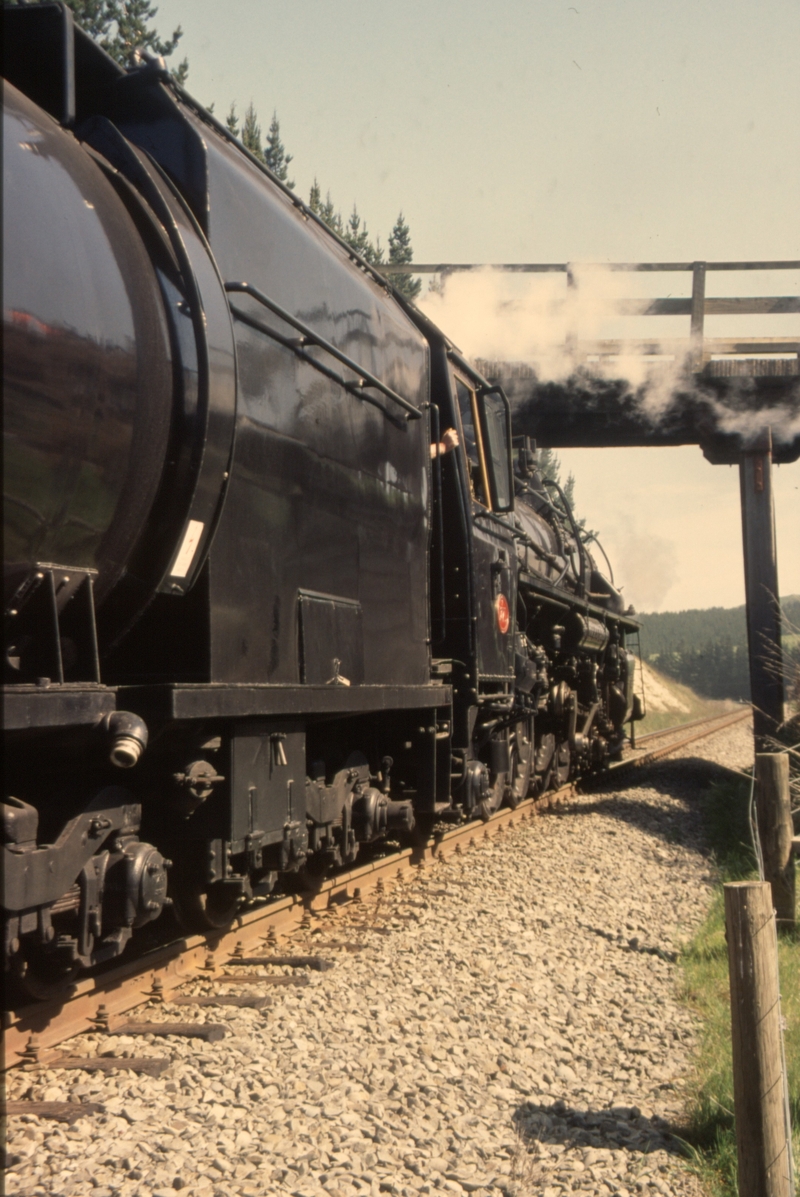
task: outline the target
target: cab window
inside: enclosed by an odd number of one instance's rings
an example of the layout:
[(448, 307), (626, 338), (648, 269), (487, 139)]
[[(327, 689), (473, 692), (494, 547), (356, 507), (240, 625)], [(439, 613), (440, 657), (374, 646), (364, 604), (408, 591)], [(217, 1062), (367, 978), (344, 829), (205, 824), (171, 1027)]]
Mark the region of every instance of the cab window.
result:
[(504, 512), (513, 508), (513, 489), (509, 449), (511, 433), (507, 405), (499, 393), (485, 392), (478, 397), (479, 409), (483, 432), (483, 444), (491, 487), (492, 506), (495, 511)]
[(513, 509), (513, 481), (510, 458), (510, 419), (507, 401), (498, 390), (488, 389), (477, 392), (460, 377), (455, 377), (472, 497), (492, 511), (505, 512)]
[(480, 426), (477, 417), (476, 393), (456, 376), (455, 382), (461, 418), (465, 452), (467, 457), (470, 486), (473, 497), (484, 506), (490, 507), (485, 465), (482, 451)]

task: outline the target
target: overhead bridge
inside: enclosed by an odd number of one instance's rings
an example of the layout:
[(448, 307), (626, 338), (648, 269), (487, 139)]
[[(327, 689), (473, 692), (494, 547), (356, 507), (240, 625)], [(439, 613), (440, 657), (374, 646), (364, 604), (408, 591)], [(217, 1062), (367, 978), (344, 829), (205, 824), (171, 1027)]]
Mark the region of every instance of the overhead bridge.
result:
[[(787, 271), (800, 272), (800, 260), (618, 263), (513, 263), (498, 264), (416, 263), (391, 268), (391, 274), (436, 275), (444, 282), (458, 274), (486, 272), (563, 276), (566, 330), (562, 350), (570, 367), (558, 381), (546, 380), (534, 362), (480, 360), (477, 364), (486, 377), (503, 386), (513, 403), (516, 429), (554, 448), (699, 444), (710, 462), (735, 465), (743, 451), (762, 436), (765, 423), (772, 427), (773, 461), (785, 463), (800, 458), (800, 336), (706, 336), (705, 317), (783, 316), (800, 312), (800, 295), (708, 296), (707, 278), (714, 273), (769, 273), (780, 279)], [(570, 309), (579, 320), (581, 286), (591, 282), (591, 298), (610, 317), (688, 317), (689, 325), (685, 336), (645, 336), (582, 340), (579, 328), (569, 329)], [(602, 298), (602, 273), (691, 275), (690, 296)], [(623, 365), (637, 358), (648, 364), (650, 383), (632, 384)], [(654, 383), (670, 394), (655, 420), (646, 399)]]

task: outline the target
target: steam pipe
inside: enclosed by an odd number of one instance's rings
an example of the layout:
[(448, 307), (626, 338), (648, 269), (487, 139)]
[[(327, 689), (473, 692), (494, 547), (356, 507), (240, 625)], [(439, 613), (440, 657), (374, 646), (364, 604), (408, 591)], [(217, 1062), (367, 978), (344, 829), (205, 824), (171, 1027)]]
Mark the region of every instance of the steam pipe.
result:
[(578, 582), (585, 596), (586, 586), (586, 554), (582, 539), (570, 505), (562, 488), (555, 480), (543, 479), (545, 485), (552, 486), (556, 489), (564, 505), (564, 510), (570, 523), (577, 544), (581, 568), (581, 576)]
[(430, 402), (428, 406), (430, 410), (433, 436), (433, 442), (437, 447), (435, 459), (434, 477), (436, 490), (437, 520), (437, 529), (439, 545), (439, 560), (441, 620), (439, 641), (444, 641), (446, 634), (446, 591), (444, 561), (444, 542), (442, 496), (442, 456), (439, 451), (440, 435), (441, 434), (439, 409), (437, 404)]
[(148, 743), (148, 729), (143, 719), (133, 713), (124, 711), (117, 711), (108, 715), (101, 721), (100, 730), (104, 734), (109, 746), (109, 761), (119, 768), (132, 768), (137, 764)]

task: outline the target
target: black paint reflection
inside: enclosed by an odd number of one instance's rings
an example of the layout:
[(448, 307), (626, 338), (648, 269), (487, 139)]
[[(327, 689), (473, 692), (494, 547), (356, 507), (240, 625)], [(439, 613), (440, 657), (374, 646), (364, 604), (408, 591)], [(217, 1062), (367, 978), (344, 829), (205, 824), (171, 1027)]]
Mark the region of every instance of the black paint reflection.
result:
[(128, 211), (98, 165), (75, 140), (6, 83), (4, 87), (4, 554), (7, 583), (13, 587), (19, 574), (38, 561), (99, 570), (97, 591), (100, 601), (120, 573), (150, 509), (163, 464), (171, 414), (171, 367), (163, 308), (152, 265)]

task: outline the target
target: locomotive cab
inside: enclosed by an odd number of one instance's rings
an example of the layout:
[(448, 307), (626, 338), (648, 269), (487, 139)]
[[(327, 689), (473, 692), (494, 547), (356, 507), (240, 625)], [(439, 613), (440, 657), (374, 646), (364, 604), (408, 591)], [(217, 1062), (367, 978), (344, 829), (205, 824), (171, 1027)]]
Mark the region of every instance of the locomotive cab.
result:
[(555, 483), (540, 477), (534, 444), (524, 437), (513, 437), (509, 404), (501, 389), (488, 385), (453, 348), (443, 344), (433, 360), (434, 395), (443, 424), (450, 420), (460, 430), (461, 450), (438, 464), (432, 551), (432, 640), (435, 657), (448, 664), (454, 687), (451, 805), (444, 818), (491, 814), (503, 803), (511, 804), (588, 769), (599, 768), (622, 747), (624, 722), (639, 713), (633, 698), (634, 660), (625, 647), (625, 634), (637, 628), (617, 589), (599, 570), (565, 496)]
[(460, 354), (442, 340), (432, 344), (432, 402), (443, 427), (451, 425), (459, 431), (460, 446), (456, 452), (434, 461), (434, 512), (431, 552), (431, 634), (435, 668), (447, 663), (454, 690), (452, 741), (450, 747), (451, 788), (443, 818), (456, 819), (481, 812), (487, 818), (510, 792), (514, 774), (514, 737), (486, 735), (488, 726), (511, 715), (514, 701), (515, 661), (516, 574), (512, 517), (515, 502), (511, 453), (511, 412), (502, 390), (489, 386)]

